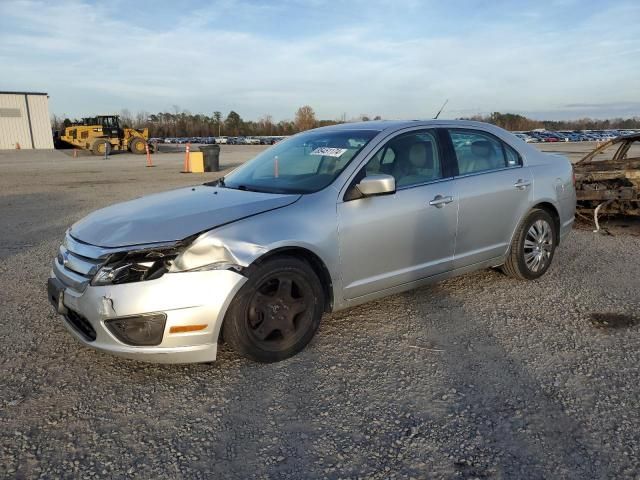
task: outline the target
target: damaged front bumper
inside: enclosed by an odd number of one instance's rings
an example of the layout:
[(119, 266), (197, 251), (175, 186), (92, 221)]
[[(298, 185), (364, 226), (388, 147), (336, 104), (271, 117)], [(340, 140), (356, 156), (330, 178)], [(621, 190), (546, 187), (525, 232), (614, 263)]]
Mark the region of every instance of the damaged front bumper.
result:
[[(82, 291), (67, 287), (56, 274), (56, 263), (49, 279), (49, 298), (58, 312), (63, 315), (65, 327), (84, 345), (126, 358), (159, 363), (192, 363), (213, 361), (216, 357), (218, 337), (226, 311), (231, 301), (246, 280), (244, 276), (232, 270), (220, 270), (167, 273), (158, 279), (125, 284), (98, 286), (87, 285)], [(154, 315), (166, 318), (160, 342), (152, 346), (136, 346), (128, 344), (119, 339), (107, 325), (112, 320), (138, 318), (146, 315)]]

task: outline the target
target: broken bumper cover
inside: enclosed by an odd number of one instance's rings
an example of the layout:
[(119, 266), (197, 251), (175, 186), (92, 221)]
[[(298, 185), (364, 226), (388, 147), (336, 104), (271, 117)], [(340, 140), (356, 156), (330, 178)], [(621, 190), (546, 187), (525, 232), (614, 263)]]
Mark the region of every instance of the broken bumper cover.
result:
[[(215, 360), (217, 351), (217, 341), (227, 307), (247, 278), (231, 270), (214, 270), (210, 271), (169, 273), (155, 280), (104, 286), (88, 286), (82, 293), (63, 286), (52, 272), (48, 287), (49, 299), (64, 318), (64, 324), (74, 337), (86, 346), (127, 358), (158, 363), (188, 363), (207, 362)], [(108, 321), (125, 317), (135, 317), (149, 314), (162, 314), (166, 316), (163, 335), (160, 344), (153, 346), (132, 346), (119, 340), (106, 325)], [(172, 333), (172, 327), (186, 327), (192, 325), (207, 326), (194, 332), (184, 328)]]

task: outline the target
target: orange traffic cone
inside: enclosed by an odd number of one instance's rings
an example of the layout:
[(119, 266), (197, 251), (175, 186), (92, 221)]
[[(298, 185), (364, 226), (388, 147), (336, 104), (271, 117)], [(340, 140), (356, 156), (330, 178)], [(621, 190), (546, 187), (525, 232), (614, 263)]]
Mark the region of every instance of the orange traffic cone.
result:
[(191, 173), (190, 168), (190, 162), (189, 158), (190, 148), (190, 143), (187, 143), (186, 145), (184, 162), (183, 169), (180, 173)]
[(149, 146), (147, 143), (145, 146), (147, 163), (146, 166), (147, 167), (154, 167), (154, 165), (152, 163), (152, 161)]

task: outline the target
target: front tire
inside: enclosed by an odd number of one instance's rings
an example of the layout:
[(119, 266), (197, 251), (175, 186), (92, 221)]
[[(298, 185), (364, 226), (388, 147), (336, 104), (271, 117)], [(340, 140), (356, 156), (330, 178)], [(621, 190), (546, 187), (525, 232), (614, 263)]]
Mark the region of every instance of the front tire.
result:
[(146, 142), (142, 139), (137, 137), (131, 140), (129, 147), (131, 152), (135, 154), (144, 154), (146, 151)]
[(239, 354), (255, 361), (267, 363), (283, 360), (292, 356), (300, 351), (310, 342), (318, 328), (324, 309), (324, 292), (319, 279), (307, 262), (291, 256), (283, 256), (270, 259), (249, 268), (248, 279), (231, 303), (226, 315), (222, 330), (224, 340)]
[(93, 143), (91, 151), (92, 151), (93, 155), (100, 156), (104, 156), (106, 151), (107, 157), (111, 151), (111, 145), (109, 141), (105, 139), (98, 139)]
[(508, 254), (501, 271), (514, 278), (525, 280), (534, 280), (541, 277), (548, 269), (552, 262), (558, 237), (554, 220), (547, 211), (540, 209), (534, 209), (520, 225), (515, 234)]

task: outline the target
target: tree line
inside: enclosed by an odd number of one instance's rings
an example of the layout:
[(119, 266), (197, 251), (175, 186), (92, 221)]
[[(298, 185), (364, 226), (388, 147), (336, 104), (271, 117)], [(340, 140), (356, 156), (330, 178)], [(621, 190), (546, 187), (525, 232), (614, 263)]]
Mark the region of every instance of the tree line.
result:
[[(212, 115), (200, 114), (193, 114), (187, 111), (180, 111), (178, 107), (174, 107), (174, 112), (162, 112), (156, 113), (140, 112), (133, 114), (126, 108), (119, 113), (121, 127), (130, 128), (148, 128), (150, 137), (190, 137), (227, 136), (286, 136), (317, 127), (332, 125), (349, 121), (371, 120), (368, 115), (361, 115), (357, 118), (347, 120), (345, 114), (341, 119), (329, 120), (317, 119), (316, 114), (311, 106), (306, 105), (299, 108), (296, 112), (293, 120), (283, 120), (276, 122), (270, 114), (265, 114), (257, 120), (244, 120), (237, 112), (232, 110), (225, 116), (219, 111), (214, 111)], [(81, 122), (81, 119), (71, 119), (54, 115), (52, 119), (52, 129), (60, 131), (73, 124)], [(381, 119), (380, 115), (376, 116), (376, 120)]]
[[(311, 106), (305, 104), (296, 111), (293, 120), (281, 120), (276, 122), (271, 115), (265, 114), (257, 120), (244, 120), (237, 112), (232, 110), (225, 116), (219, 111), (215, 111), (210, 115), (182, 111), (174, 105), (174, 112), (161, 112), (153, 114), (141, 111), (134, 114), (125, 109), (120, 112), (120, 125), (129, 128), (148, 128), (150, 137), (188, 137), (229, 136), (285, 136), (318, 127), (356, 121), (381, 120), (381, 115), (371, 117), (363, 114), (356, 118), (347, 119), (345, 114), (339, 119), (327, 120), (317, 119), (315, 112)], [(603, 120), (587, 118), (565, 121), (534, 120), (518, 114), (494, 112), (488, 115), (477, 115), (463, 119), (479, 121), (493, 124), (511, 131), (525, 131), (541, 128), (552, 130), (600, 130), (624, 128), (629, 129), (640, 129), (640, 117), (607, 119)], [(53, 115), (52, 126), (54, 130), (62, 131), (65, 127), (79, 121)]]
[(573, 120), (560, 121), (548, 120), (534, 120), (518, 114), (494, 112), (488, 115), (476, 115), (465, 119), (490, 123), (510, 131), (528, 131), (536, 129), (557, 130), (597, 130), (620, 129), (640, 129), (640, 117), (625, 118), (601, 119), (584, 118)]

